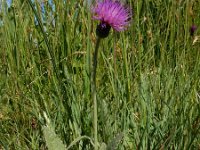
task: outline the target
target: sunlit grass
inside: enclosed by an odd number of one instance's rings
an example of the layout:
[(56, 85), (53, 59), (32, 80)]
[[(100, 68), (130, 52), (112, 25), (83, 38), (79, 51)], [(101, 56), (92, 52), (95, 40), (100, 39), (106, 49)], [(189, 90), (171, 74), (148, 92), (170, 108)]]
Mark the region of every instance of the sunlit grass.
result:
[[(199, 79), (200, 73), (200, 46), (199, 29), (195, 32), (194, 36), (190, 36), (189, 28), (193, 24), (200, 25), (200, 4), (196, 1), (173, 1), (147, 0), (145, 1), (129, 1), (134, 13), (132, 25), (127, 31), (120, 33), (112, 32), (107, 39), (101, 41), (98, 58), (97, 79), (98, 123), (98, 139), (100, 147), (110, 149), (114, 148), (121, 149), (199, 149), (200, 133), (200, 83)], [(70, 149), (93, 149), (94, 136), (93, 125), (93, 103), (91, 99), (90, 82), (92, 59), (96, 41), (95, 28), (97, 22), (91, 19), (91, 14), (85, 1), (55, 1), (53, 7), (45, 1), (45, 11), (43, 15), (39, 1), (33, 2), (33, 7), (26, 1), (14, 0), (10, 8), (2, 5), (0, 17), (1, 21), (0, 34), (0, 149), (46, 149), (47, 145), (43, 130), (47, 123), (44, 115), (44, 111), (50, 120), (51, 126), (57, 135), (67, 147), (73, 145)], [(42, 20), (42, 25), (38, 24), (38, 19)]]

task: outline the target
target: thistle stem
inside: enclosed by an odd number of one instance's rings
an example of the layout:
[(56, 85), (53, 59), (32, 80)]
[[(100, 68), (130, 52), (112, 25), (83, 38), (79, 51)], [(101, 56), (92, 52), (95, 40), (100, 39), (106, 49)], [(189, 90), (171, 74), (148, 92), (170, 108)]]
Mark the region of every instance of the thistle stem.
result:
[(100, 39), (98, 36), (97, 41), (94, 54), (93, 55), (93, 61), (92, 76), (92, 80), (91, 84), (92, 83), (91, 87), (92, 95), (93, 102), (94, 112), (94, 121), (93, 119), (94, 123), (93, 121), (94, 129), (94, 140), (95, 150), (99, 149), (98, 148), (98, 140), (97, 136), (98, 130), (97, 125), (98, 127), (97, 122), (98, 119), (97, 114), (97, 106), (96, 91), (96, 74), (97, 64), (98, 50), (100, 43), (101, 37)]

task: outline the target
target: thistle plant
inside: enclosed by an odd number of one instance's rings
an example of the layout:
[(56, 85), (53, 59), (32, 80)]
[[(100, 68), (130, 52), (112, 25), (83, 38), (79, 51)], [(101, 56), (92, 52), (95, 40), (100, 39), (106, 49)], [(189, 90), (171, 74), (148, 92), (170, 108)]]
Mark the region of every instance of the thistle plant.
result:
[(197, 30), (197, 26), (193, 24), (190, 28), (190, 35), (193, 36), (194, 36), (195, 31)]
[(97, 62), (99, 45), (102, 38), (106, 38), (109, 34), (111, 28), (112, 28), (116, 31), (121, 31), (125, 30), (129, 26), (131, 18), (131, 12), (130, 8), (122, 4), (121, 2), (112, 0), (105, 0), (101, 1), (97, 1), (92, 8), (93, 17), (95, 20), (99, 20), (101, 22), (97, 25), (96, 30), (97, 40), (95, 50), (93, 57), (93, 65), (92, 74), (91, 87), (94, 111), (94, 135), (94, 139), (95, 149), (98, 149), (98, 140), (97, 136), (98, 130), (97, 125), (98, 125), (97, 121), (98, 119), (97, 110), (98, 106), (97, 108), (96, 83), (96, 76)]

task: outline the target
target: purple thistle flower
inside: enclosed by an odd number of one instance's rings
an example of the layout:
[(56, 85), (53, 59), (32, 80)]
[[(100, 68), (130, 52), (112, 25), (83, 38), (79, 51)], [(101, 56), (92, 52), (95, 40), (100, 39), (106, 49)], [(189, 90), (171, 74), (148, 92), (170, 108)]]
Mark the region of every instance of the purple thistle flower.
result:
[(193, 25), (190, 27), (190, 34), (192, 37), (197, 29), (197, 26)]
[(122, 31), (126, 29), (130, 23), (131, 19), (131, 9), (128, 7), (127, 7), (121, 3), (117, 0), (101, 0), (103, 1), (98, 0), (97, 1), (96, 5), (92, 7), (93, 18), (97, 20), (100, 20), (100, 24), (97, 26), (97, 30), (96, 31), (98, 36), (103, 38), (108, 36), (111, 26), (114, 30), (118, 31)]

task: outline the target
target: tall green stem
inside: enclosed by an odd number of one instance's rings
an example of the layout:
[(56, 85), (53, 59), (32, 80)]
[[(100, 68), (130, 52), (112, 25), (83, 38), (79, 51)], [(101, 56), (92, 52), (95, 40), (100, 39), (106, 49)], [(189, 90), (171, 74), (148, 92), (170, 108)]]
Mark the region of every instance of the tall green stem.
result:
[(97, 65), (98, 49), (100, 44), (100, 40), (101, 40), (98, 36), (97, 41), (94, 54), (93, 55), (93, 61), (92, 76), (92, 80), (91, 84), (92, 83), (91, 87), (93, 103), (94, 107), (93, 105), (94, 109), (94, 121), (93, 119), (94, 123), (93, 121), (94, 127), (94, 140), (95, 150), (99, 149), (98, 148), (98, 144), (97, 131), (98, 133), (97, 126), (97, 119), (98, 121), (97, 114), (97, 106), (96, 91), (96, 71)]

